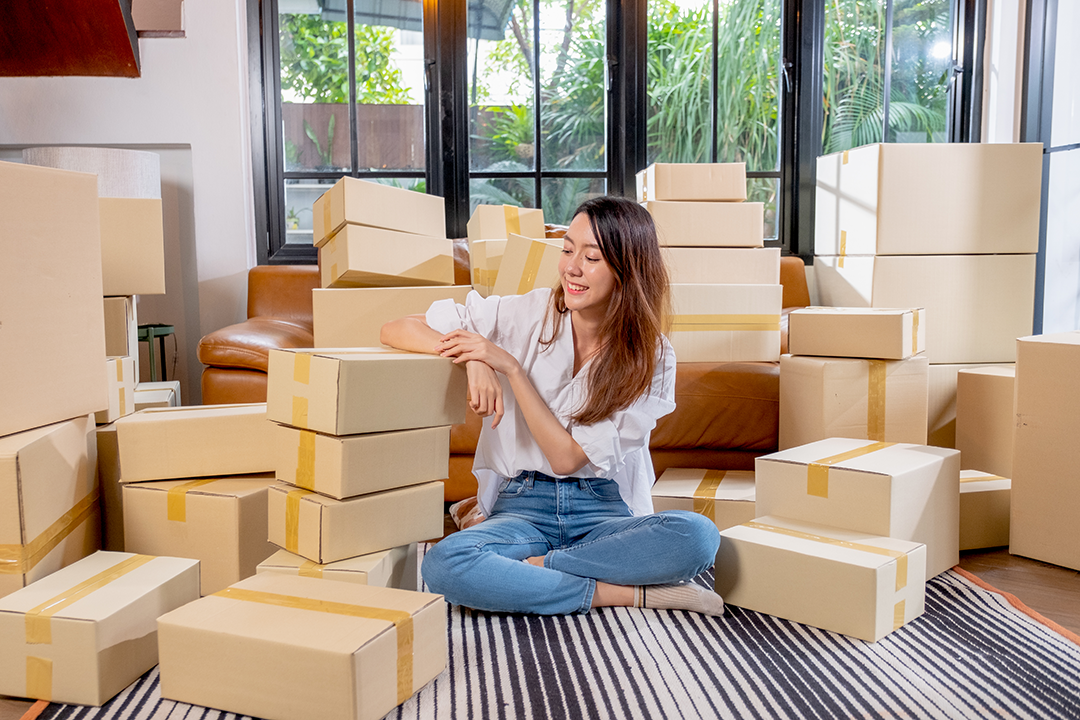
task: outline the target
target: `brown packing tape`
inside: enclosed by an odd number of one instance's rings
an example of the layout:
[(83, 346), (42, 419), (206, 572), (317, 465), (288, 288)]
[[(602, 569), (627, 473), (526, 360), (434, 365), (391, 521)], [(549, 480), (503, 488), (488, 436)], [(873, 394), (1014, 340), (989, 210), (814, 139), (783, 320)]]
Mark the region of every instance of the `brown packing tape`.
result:
[(297, 489), (288, 492), (286, 496), (286, 516), (285, 520), (286, 550), (298, 555), (298, 547), (300, 516), (300, 502), (303, 497), (314, 494), (311, 490)]
[(884, 441), (885, 437), (886, 385), (886, 371), (887, 367), (884, 360), (867, 360), (869, 364), (868, 373), (867, 435), (867, 439), (878, 441)]
[(846, 149), (842, 154), (842, 164), (844, 165), (848, 164), (849, 160), (849, 153)]
[(298, 428), (304, 428), (308, 425), (309, 407), (308, 398), (305, 397), (293, 396), (292, 401), (292, 410), (291, 425)]
[(52, 701), (52, 667), (53, 663), (51, 659), (30, 656), (26, 657), (26, 697), (48, 701)]
[(503, 205), (504, 216), (507, 234), (521, 234), (520, 219), (519, 209), (515, 206)]
[(778, 326), (781, 318), (779, 314), (678, 314), (671, 317), (672, 323), (679, 324), (739, 324), (760, 325), (769, 324)]
[(840, 240), (838, 264), (838, 268), (844, 268), (844, 262), (846, 254), (847, 232), (841, 229), (840, 236)]
[(122, 358), (118, 358), (115, 363), (117, 371), (117, 377), (116, 379), (118, 383), (123, 383), (124, 379)]
[(126, 410), (126, 388), (122, 387), (119, 390), (119, 415), (124, 416), (128, 414)]
[(326, 566), (310, 560), (306, 560), (298, 567), (298, 575), (306, 577), (323, 578), (323, 571)]
[(308, 490), (315, 490), (315, 484), (316, 432), (308, 430), (300, 430), (296, 476), (296, 486)]
[(329, 234), (333, 229), (332, 221), (331, 200), (333, 191), (332, 190), (323, 195), (323, 209), (322, 213), (323, 219), (323, 234)]
[(540, 265), (543, 259), (544, 252), (547, 245), (543, 242), (537, 240), (531, 243), (518, 289), (518, 295), (525, 294), (534, 289)]
[(916, 355), (919, 351), (918, 342), (918, 335), (920, 319), (920, 310), (913, 310), (912, 315), (912, 355)]
[(780, 324), (731, 324), (725, 323), (705, 324), (671, 322), (671, 332), (780, 332)]
[(985, 476), (981, 476), (964, 478), (960, 478), (959, 483), (986, 482), (1007, 479), (997, 475), (987, 475)]
[(27, 545), (0, 545), (0, 574), (24, 574), (34, 567), (81, 524), (97, 511), (99, 494), (97, 488), (80, 501), (70, 510), (62, 515)]
[(703, 477), (694, 493), (694, 512), (706, 516), (715, 523), (715, 494), (727, 472), (725, 471), (710, 469), (705, 471)]
[(167, 519), (171, 521), (182, 522), (186, 522), (186, 494), (191, 490), (215, 482), (221, 478), (205, 478), (187, 482), (174, 487), (167, 491)]
[(894, 609), (893, 630), (896, 630), (903, 626), (905, 621), (905, 600), (901, 600), (895, 604)]
[(890, 442), (876, 442), (866, 446), (808, 463), (807, 492), (810, 495), (824, 498), (828, 498), (828, 478), (829, 468), (836, 464), (884, 449), (895, 444)]
[(335, 262), (330, 265), (330, 277), (331, 281), (336, 281), (340, 276), (338, 270), (338, 264)]
[(312, 359), (312, 355), (308, 353), (293, 353), (294, 357), (294, 365), (293, 367), (294, 381), (306, 385), (310, 383), (310, 375)]

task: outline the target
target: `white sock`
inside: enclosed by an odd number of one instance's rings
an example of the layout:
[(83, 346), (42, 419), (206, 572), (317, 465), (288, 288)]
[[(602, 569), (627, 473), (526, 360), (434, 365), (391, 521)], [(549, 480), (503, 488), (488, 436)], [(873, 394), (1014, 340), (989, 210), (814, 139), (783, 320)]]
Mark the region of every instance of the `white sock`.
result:
[(713, 616), (723, 616), (724, 606), (722, 598), (716, 593), (692, 582), (663, 585), (639, 586), (635, 588), (635, 601), (634, 606), (655, 609), (675, 609), (691, 611)]

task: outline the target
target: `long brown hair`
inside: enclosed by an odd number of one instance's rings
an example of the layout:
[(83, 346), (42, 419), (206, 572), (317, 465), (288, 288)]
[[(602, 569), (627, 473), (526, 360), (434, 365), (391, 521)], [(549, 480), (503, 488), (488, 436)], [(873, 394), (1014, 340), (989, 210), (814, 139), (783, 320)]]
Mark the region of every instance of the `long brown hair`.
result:
[[(640, 204), (624, 198), (604, 196), (584, 201), (573, 216), (585, 213), (603, 257), (613, 271), (615, 282), (607, 315), (599, 329), (599, 350), (589, 369), (587, 399), (571, 418), (579, 424), (588, 425), (610, 418), (615, 412), (627, 408), (650, 388), (655, 369), (667, 307), (669, 282), (652, 217)], [(551, 317), (551, 335), (540, 342), (550, 347), (558, 333), (567, 310), (564, 290), (561, 282), (552, 294), (545, 321)]]

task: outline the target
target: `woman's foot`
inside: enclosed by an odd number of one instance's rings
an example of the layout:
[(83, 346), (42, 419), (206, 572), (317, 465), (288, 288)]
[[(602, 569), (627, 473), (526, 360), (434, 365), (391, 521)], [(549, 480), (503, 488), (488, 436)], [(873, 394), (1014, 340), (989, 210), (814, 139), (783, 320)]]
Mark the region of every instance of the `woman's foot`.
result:
[(724, 604), (722, 598), (713, 591), (691, 582), (674, 584), (642, 586), (635, 587), (635, 596), (634, 607), (657, 609), (674, 609), (691, 611), (713, 616), (721, 616), (724, 612)]

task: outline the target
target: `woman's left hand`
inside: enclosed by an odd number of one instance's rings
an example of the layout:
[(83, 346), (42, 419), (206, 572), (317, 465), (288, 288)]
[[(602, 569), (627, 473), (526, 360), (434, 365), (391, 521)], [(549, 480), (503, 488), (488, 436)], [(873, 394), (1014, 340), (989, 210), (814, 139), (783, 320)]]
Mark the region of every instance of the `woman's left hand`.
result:
[(475, 360), (486, 364), (493, 369), (507, 375), (521, 366), (514, 357), (479, 334), (469, 332), (462, 330), (456, 330), (449, 333), (442, 338), (436, 348), (441, 356), (454, 358), (453, 362), (458, 363)]

